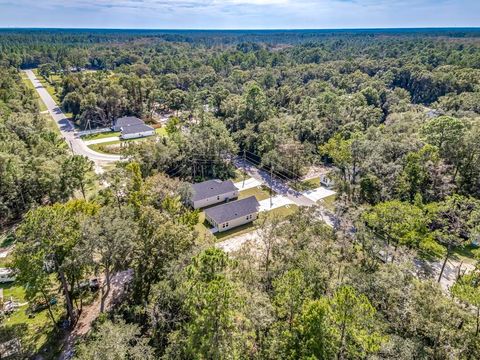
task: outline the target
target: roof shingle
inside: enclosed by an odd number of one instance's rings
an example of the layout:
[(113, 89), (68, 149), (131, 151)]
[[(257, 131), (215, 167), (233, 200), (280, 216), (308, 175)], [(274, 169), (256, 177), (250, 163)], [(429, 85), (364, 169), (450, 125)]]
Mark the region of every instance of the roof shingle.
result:
[(192, 197), (192, 201), (197, 201), (209, 198), (220, 195), (237, 190), (238, 190), (234, 185), (232, 181), (230, 180), (223, 181), (219, 180), (210, 180), (199, 183), (193, 184), (191, 187), (193, 192)]
[(260, 205), (255, 196), (250, 196), (250, 197), (243, 199), (231, 202), (210, 208), (205, 210), (205, 214), (213, 220), (218, 224), (220, 224), (237, 219), (244, 216), (258, 212)]
[(139, 124), (137, 125), (133, 125), (122, 127), (121, 135), (129, 134), (138, 133), (149, 131), (151, 131), (155, 130), (151, 127), (147, 125), (143, 124)]

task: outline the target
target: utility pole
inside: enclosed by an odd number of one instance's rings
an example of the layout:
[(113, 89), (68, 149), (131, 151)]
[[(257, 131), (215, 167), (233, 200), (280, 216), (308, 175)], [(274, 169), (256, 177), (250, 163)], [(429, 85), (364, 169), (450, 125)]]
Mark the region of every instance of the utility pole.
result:
[(191, 159), (193, 160), (192, 163), (193, 167), (192, 165), (193, 177), (193, 181), (195, 181), (195, 177), (196, 173), (195, 174), (196, 167), (195, 160)]
[(243, 153), (243, 178), (242, 189), (244, 188), (245, 184), (245, 179), (246, 171), (245, 173), (246, 161), (246, 151), (244, 148)]

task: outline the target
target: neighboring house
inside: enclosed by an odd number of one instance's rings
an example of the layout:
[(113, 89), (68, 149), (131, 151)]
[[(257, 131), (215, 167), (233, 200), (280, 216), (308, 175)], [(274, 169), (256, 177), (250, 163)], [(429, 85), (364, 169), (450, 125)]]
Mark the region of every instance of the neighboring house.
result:
[(195, 209), (203, 208), (208, 206), (238, 198), (238, 189), (236, 188), (231, 180), (224, 181), (218, 180), (209, 180), (200, 183), (192, 184), (191, 187), (191, 195), (190, 200), (191, 206)]
[(205, 210), (205, 219), (220, 232), (223, 232), (234, 228), (251, 222), (257, 219), (260, 205), (255, 196), (252, 196), (247, 198), (231, 202), (213, 207)]
[(327, 188), (332, 188), (334, 185), (334, 181), (329, 174), (324, 174), (320, 175), (320, 181), (321, 185), (325, 186)]
[(124, 127), (122, 127), (121, 132), (120, 138), (123, 139), (131, 139), (144, 137), (151, 136), (155, 135), (155, 129), (147, 125), (143, 124), (138, 124), (140, 125), (132, 125)]
[(15, 281), (14, 271), (10, 269), (6, 268), (0, 268), (0, 283), (4, 283), (11, 282)]
[(144, 121), (136, 117), (130, 116), (125, 116), (127, 117), (122, 117), (115, 120), (112, 127), (112, 130), (117, 132), (122, 130), (122, 128), (123, 128), (134, 125), (145, 125)]

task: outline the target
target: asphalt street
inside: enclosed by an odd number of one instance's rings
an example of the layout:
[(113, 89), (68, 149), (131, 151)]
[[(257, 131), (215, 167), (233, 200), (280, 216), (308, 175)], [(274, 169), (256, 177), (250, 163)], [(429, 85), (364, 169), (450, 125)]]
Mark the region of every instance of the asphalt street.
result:
[(24, 70), (30, 80), (33, 84), (41, 99), (45, 104), (49, 112), (56, 123), (64, 139), (75, 154), (86, 156), (95, 163), (95, 168), (97, 172), (102, 172), (101, 167), (105, 164), (121, 160), (121, 156), (98, 153), (91, 149), (78, 137), (76, 137), (74, 129), (74, 124), (67, 118), (58, 105), (57, 105), (52, 97), (31, 70)]

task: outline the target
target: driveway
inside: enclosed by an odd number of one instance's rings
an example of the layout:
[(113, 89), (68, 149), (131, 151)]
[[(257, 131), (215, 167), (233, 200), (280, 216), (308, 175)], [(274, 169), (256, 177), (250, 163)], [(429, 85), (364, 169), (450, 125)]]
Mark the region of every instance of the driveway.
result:
[(266, 199), (259, 202), (260, 206), (259, 212), (265, 211), (268, 211), (281, 207), (288, 205), (295, 204), (291, 199), (282, 195), (277, 195), (273, 197), (271, 198), (273, 199)]
[(316, 202), (322, 199), (332, 195), (336, 194), (336, 192), (323, 187), (320, 187), (315, 189), (301, 192), (303, 195), (311, 200)]
[(45, 88), (36, 77), (34, 73), (30, 70), (24, 70), (29, 79), (33, 84), (41, 99), (45, 104), (50, 114), (60, 130), (62, 136), (69, 146), (73, 153), (87, 157), (95, 163), (95, 171), (99, 173), (103, 172), (102, 165), (120, 160), (121, 160), (121, 156), (117, 155), (111, 155), (98, 153), (87, 147), (87, 145), (79, 138), (75, 136), (74, 125), (65, 115)]
[(237, 159), (233, 162), (237, 168), (242, 169), (249, 175), (253, 178), (257, 180), (271, 189), (278, 194), (285, 196), (298, 206), (313, 206), (317, 204), (313, 201), (299, 192), (291, 188), (283, 181), (274, 177), (271, 177), (269, 173), (265, 170), (259, 169), (251, 164), (247, 160), (244, 164), (243, 159)]

